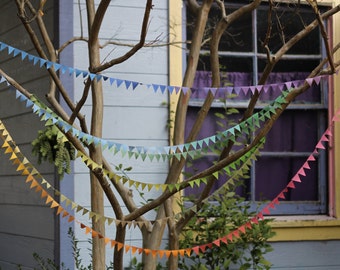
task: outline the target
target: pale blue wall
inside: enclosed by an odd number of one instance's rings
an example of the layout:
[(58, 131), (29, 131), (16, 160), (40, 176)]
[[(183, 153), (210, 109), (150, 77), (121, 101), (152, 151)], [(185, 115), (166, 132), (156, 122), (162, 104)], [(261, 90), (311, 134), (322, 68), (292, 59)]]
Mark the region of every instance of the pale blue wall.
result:
[[(168, 109), (167, 104), (169, 95), (160, 93), (155, 94), (152, 89), (148, 89), (144, 86), (138, 86), (135, 91), (128, 90), (124, 87), (111, 86), (108, 82), (103, 82), (105, 96), (104, 101), (105, 109), (103, 138), (130, 145), (164, 146), (169, 144), (167, 127)], [(152, 48), (143, 48), (137, 54), (127, 61), (104, 72), (106, 76), (145, 83), (168, 84), (168, 48), (164, 46)], [(103, 43), (111, 39), (117, 42), (129, 44), (134, 44), (139, 41), (140, 31), (146, 1), (128, 1), (120, 0), (111, 2), (100, 33), (101, 41)], [(168, 162), (154, 162), (123, 158), (119, 154), (115, 156), (106, 150), (105, 156), (112, 165), (122, 164), (126, 167), (132, 167), (129, 177), (134, 180), (156, 183), (163, 183), (168, 169)], [(80, 36), (82, 25), (85, 38), (87, 35), (85, 1), (80, 1), (83, 21), (80, 25), (80, 21), (78, 1), (74, 1), (72, 6), (69, 0), (60, 1), (60, 20), (61, 38), (71, 35)], [(68, 193), (75, 202), (90, 209), (90, 188), (88, 170), (78, 159), (74, 164), (74, 172), (73, 179), (68, 179), (62, 183), (62, 191)], [(167, 41), (168, 25), (168, 18), (167, 1), (156, 0), (150, 16), (151, 20), (148, 30), (147, 42), (153, 41), (157, 38), (161, 38), (163, 43)], [(88, 66), (87, 54), (87, 44), (83, 42), (76, 42), (71, 50), (62, 55), (61, 59), (76, 68), (86, 70)], [(61, 224), (61, 260), (71, 267), (72, 257), (69, 251), (69, 239), (65, 233), (69, 224), (63, 220)], [(88, 264), (90, 259), (88, 237), (76, 224), (74, 228), (82, 253), (84, 266)], [(111, 46), (103, 49), (101, 55), (102, 59), (110, 59), (121, 55), (131, 47), (121, 46), (115, 47)], [(67, 77), (68, 84), (73, 85), (71, 90), (75, 100), (80, 100), (84, 79), (72, 77), (72, 83)], [(139, 229), (130, 229), (127, 234), (127, 243), (131, 245), (142, 246)], [(87, 116), (88, 125), (90, 124), (91, 102), (91, 96), (89, 96), (85, 105), (81, 112)], [(115, 225), (107, 227), (106, 236), (114, 239)], [(111, 207), (105, 200), (105, 210), (107, 216), (114, 217)], [(107, 262), (112, 261), (113, 249), (107, 247)], [(77, 219), (89, 225), (87, 217), (76, 214)], [(126, 266), (133, 257), (129, 253), (124, 257)], [(135, 190), (133, 194), (137, 203), (143, 202)], [(147, 192), (147, 199), (156, 196), (155, 192)]]

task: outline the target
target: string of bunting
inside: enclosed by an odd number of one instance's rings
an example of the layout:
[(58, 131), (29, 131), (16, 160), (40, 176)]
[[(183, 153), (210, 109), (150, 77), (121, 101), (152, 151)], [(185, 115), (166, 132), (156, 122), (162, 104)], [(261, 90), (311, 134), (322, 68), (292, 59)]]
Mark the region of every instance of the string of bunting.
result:
[[(255, 216), (253, 217), (247, 222), (226, 235), (206, 244), (198, 245), (190, 248), (174, 250), (152, 250), (120, 243), (101, 234), (95, 231), (90, 227), (78, 221), (55, 200), (48, 193), (38, 182), (34, 176), (38, 174), (35, 170), (29, 171), (26, 165), (28, 163), (26, 157), (21, 161), (16, 154), (20, 152), (17, 147), (12, 148), (9, 143), (14, 141), (5, 128), (2, 122), (0, 126), (1, 138), (5, 141), (1, 148), (5, 148), (5, 154), (11, 154), (10, 160), (13, 160), (13, 164), (18, 165), (16, 171), (22, 171), (22, 175), (26, 176), (26, 182), (31, 183), (30, 187), (31, 189), (35, 188), (36, 192), (41, 192), (41, 198), (46, 198), (45, 204), (50, 206), (50, 208), (56, 208), (56, 214), (60, 215), (64, 218), (68, 217), (68, 222), (76, 222), (81, 228), (85, 230), (85, 234), (91, 234), (92, 238), (97, 237), (103, 239), (106, 245), (110, 244), (111, 248), (124, 249), (125, 253), (131, 250), (132, 254), (139, 253), (144, 253), (148, 255), (163, 257), (178, 256), (189, 256), (194, 253), (198, 255), (215, 246), (219, 247), (222, 244), (226, 244), (237, 239), (248, 230), (252, 229), (253, 224), (258, 224), (259, 220), (264, 218), (264, 215), (270, 214), (270, 209), (274, 209), (280, 202), (279, 199), (286, 200), (285, 193), (290, 189), (296, 189), (295, 184), (302, 182), (301, 177), (306, 177), (306, 170), (310, 170), (310, 164), (308, 163), (315, 161), (315, 155), (318, 155), (319, 149), (325, 149), (324, 143), (329, 141), (332, 134), (331, 124), (323, 134), (315, 147), (314, 151), (309, 156), (305, 162), (284, 189), (270, 202)], [(332, 125), (334, 121), (340, 121), (340, 109), (332, 119)]]
[[(40, 178), (39, 184), (42, 186), (46, 186), (47, 189), (52, 189), (55, 195), (59, 196), (61, 203), (65, 203), (66, 207), (70, 206), (72, 210), (81, 213), (83, 216), (88, 214), (89, 219), (95, 218), (96, 221), (101, 220), (110, 225), (114, 222), (117, 226), (121, 224), (126, 224), (130, 227), (143, 226), (146, 222), (124, 221), (102, 215), (95, 212), (91, 211), (68, 198), (46, 180), (21, 152), (20, 149), (12, 139), (8, 131), (0, 119), (0, 131), (3, 135), (0, 134), (5, 142), (2, 148), (6, 148), (6, 153), (12, 153), (10, 160), (18, 158), (19, 159), (21, 158), (25, 168), (21, 169), (31, 169), (36, 178)], [(202, 203), (208, 203), (208, 200), (221, 193), (226, 191), (229, 187), (234, 185), (236, 180), (245, 175), (251, 165), (251, 161), (256, 160), (256, 157), (259, 153), (259, 149), (263, 146), (265, 139), (263, 138), (260, 143), (248, 152), (241, 158), (229, 166), (224, 169), (225, 173), (230, 177), (226, 183), (218, 190), (203, 201)], [(197, 207), (192, 206), (182, 213), (179, 213), (173, 218), (176, 219), (190, 211), (197, 212)], [(152, 223), (162, 223), (169, 219), (167, 216), (166, 218), (150, 221)], [(195, 180), (195, 184), (199, 185), (202, 183)], [(218, 180), (218, 175), (215, 175), (216, 179)], [(13, 148), (9, 148), (11, 144)], [(207, 183), (203, 179), (202, 182)], [(235, 172), (231, 171), (235, 169)], [(33, 184), (32, 188), (35, 187)]]
[(251, 86), (241, 86), (235, 87), (231, 86), (215, 88), (209, 87), (201, 87), (197, 88), (193, 87), (190, 88), (181, 86), (174, 86), (158, 84), (148, 84), (140, 82), (109, 77), (101, 74), (94, 74), (87, 71), (78, 69), (44, 59), (31, 54), (27, 52), (11, 46), (3, 42), (0, 42), (0, 51), (6, 51), (9, 56), (15, 57), (19, 57), (22, 61), (26, 59), (35, 66), (39, 65), (40, 68), (53, 69), (64, 74), (73, 75), (87, 79), (101, 81), (99, 80), (108, 81), (112, 85), (119, 87), (124, 87), (128, 90), (129, 89), (135, 90), (139, 86), (145, 86), (152, 89), (156, 93), (160, 91), (162, 93), (169, 92), (170, 94), (174, 93), (178, 94), (181, 90), (185, 95), (189, 89), (194, 93), (196, 91), (202, 91), (205, 93), (211, 92), (215, 95), (217, 91), (229, 94), (239, 94), (242, 90), (246, 95), (250, 90), (253, 94), (256, 91), (262, 91), (266, 92), (271, 89), (276, 90), (288, 90), (289, 88), (301, 86), (305, 81), (311, 86), (314, 81), (317, 85), (323, 76), (317, 76), (313, 78), (308, 78), (305, 80), (297, 80), (281, 83)]
[(260, 127), (260, 123), (265, 121), (271, 118), (272, 114), (275, 114), (275, 110), (281, 108), (282, 104), (286, 103), (285, 98), (290, 90), (282, 91), (281, 95), (276, 98), (271, 104), (265, 107), (260, 111), (255, 113), (250, 117), (244, 121), (215, 135), (211, 136), (195, 141), (183, 144), (171, 146), (155, 146), (151, 147), (139, 146), (131, 146), (104, 139), (90, 135), (81, 131), (69, 124), (58, 116), (33, 94), (29, 99), (7, 81), (4, 77), (0, 76), (0, 83), (5, 82), (10, 88), (16, 92), (16, 98), (22, 102), (25, 102), (27, 108), (31, 107), (34, 113), (41, 117), (41, 121), (46, 121), (46, 125), (57, 125), (62, 131), (71, 133), (82, 141), (87, 144), (101, 145), (103, 149), (107, 149), (115, 155), (119, 152), (124, 158), (127, 154), (129, 158), (140, 158), (144, 161), (148, 157), (150, 161), (158, 160), (157, 161), (169, 159), (174, 157), (178, 159), (185, 158), (189, 156), (193, 159), (209, 149), (212, 151), (223, 146), (227, 145), (229, 141), (236, 142), (236, 133), (241, 133), (250, 134)]

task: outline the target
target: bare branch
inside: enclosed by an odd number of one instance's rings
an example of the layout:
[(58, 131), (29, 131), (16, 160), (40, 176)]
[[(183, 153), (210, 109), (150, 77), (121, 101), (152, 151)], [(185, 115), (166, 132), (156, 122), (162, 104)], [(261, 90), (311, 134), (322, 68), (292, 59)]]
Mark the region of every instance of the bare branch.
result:
[(108, 68), (121, 63), (125, 61), (135, 54), (138, 50), (142, 48), (145, 42), (150, 13), (153, 6), (152, 4), (152, 0), (147, 0), (141, 31), (140, 37), (140, 41), (130, 50), (122, 56), (105, 63), (100, 66), (96, 67), (93, 68), (92, 72), (97, 73), (102, 71)]

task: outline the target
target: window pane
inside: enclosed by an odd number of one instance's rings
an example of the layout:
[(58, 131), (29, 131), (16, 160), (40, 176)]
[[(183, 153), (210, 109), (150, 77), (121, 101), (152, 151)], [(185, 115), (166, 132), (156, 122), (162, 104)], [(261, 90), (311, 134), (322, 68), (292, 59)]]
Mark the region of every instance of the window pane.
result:
[(318, 140), (318, 125), (319, 127), (318, 112), (315, 110), (286, 110), (280, 117), (266, 137), (266, 142), (263, 151), (286, 152), (305, 152), (309, 153), (313, 151), (316, 144)]
[[(285, 188), (288, 183), (297, 172), (306, 160), (304, 157), (274, 157), (260, 157), (255, 164), (256, 185), (255, 198), (257, 200), (272, 200)], [(286, 201), (318, 201), (318, 182), (317, 163), (311, 163), (311, 170), (306, 171), (307, 176), (302, 178), (302, 183), (296, 183), (296, 189), (288, 189), (288, 193), (285, 194), (286, 198)]]
[[(222, 54), (219, 58), (221, 71), (232, 72), (248, 72), (252, 73), (253, 71), (253, 62), (251, 58), (249, 57), (222, 56)], [(206, 55), (200, 55), (198, 66), (197, 70), (206, 71), (211, 71), (210, 58), (209, 54), (204, 54)]]
[[(272, 29), (269, 44), (269, 48), (272, 53), (276, 53), (280, 48), (284, 44), (297, 33), (302, 30), (315, 19), (315, 14), (299, 6), (283, 4), (279, 4), (284, 8), (279, 9), (277, 5), (273, 10), (271, 18), (272, 24)], [(318, 29), (317, 28), (293, 46), (288, 52), (290, 54), (320, 54), (320, 42)], [(259, 52), (266, 53), (262, 46), (266, 36), (268, 25), (268, 11), (264, 9), (260, 9), (258, 12), (257, 18), (258, 44)]]

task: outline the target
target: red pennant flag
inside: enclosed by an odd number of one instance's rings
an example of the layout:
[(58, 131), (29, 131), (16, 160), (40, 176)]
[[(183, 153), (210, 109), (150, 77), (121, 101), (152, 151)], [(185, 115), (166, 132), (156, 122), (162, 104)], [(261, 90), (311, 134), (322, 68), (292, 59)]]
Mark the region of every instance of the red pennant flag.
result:
[(221, 238), (221, 240), (224, 244), (228, 244), (228, 241), (226, 236), (225, 236)]
[(231, 233), (237, 238), (241, 237), (239, 236), (239, 232), (240, 231), (236, 230)]
[(220, 245), (220, 239), (216, 239), (218, 240), (213, 241), (213, 244), (219, 247)]
[(293, 181), (290, 181), (287, 186), (288, 187), (294, 189), (295, 189), (295, 186)]
[(251, 219), (251, 222), (255, 223), (253, 224), (258, 224), (258, 219), (255, 217)]
[(258, 212), (257, 218), (260, 219), (264, 219), (264, 217), (261, 211), (259, 214)]
[(244, 234), (245, 232), (245, 225), (241, 225), (243, 226), (240, 226), (238, 230), (242, 233)]
[(193, 251), (198, 255), (199, 255), (199, 251), (200, 247), (198, 246), (196, 246), (192, 248)]
[(270, 214), (270, 212), (268, 208), (269, 207), (265, 207), (264, 209), (263, 207), (262, 213), (266, 214)]

